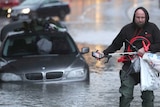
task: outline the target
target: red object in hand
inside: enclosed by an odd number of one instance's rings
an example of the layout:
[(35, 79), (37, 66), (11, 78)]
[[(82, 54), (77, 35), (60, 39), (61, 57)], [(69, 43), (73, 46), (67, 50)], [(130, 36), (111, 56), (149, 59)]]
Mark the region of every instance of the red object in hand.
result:
[(146, 44), (144, 43), (146, 42), (142, 41), (143, 47), (146, 53), (149, 49), (150, 43)]
[(123, 56), (121, 57), (116, 61), (120, 62), (124, 62), (132, 60), (132, 57), (128, 55), (129, 56)]

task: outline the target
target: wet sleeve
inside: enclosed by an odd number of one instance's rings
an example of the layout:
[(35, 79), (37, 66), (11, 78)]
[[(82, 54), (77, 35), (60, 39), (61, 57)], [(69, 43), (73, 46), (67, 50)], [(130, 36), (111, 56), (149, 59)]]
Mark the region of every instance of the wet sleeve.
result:
[(111, 45), (107, 46), (109, 47), (102, 52), (106, 55), (108, 55), (108, 53), (112, 53), (118, 50), (120, 50), (123, 45), (124, 38), (125, 34), (125, 30), (123, 27), (119, 33), (112, 42)]

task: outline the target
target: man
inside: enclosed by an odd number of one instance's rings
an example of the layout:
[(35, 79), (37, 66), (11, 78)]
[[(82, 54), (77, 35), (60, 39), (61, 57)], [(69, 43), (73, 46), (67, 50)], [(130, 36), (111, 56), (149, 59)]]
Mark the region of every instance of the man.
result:
[[(120, 50), (123, 45), (123, 42), (125, 45), (124, 52), (128, 52), (137, 51), (139, 55), (143, 56), (143, 54), (147, 51), (153, 52), (154, 53), (160, 51), (160, 32), (157, 26), (153, 23), (149, 22), (149, 15), (147, 11), (144, 7), (138, 7), (135, 11), (134, 13), (133, 20), (132, 22), (124, 26), (108, 48), (103, 51), (104, 55), (109, 55), (107, 54), (112, 53), (118, 50)], [(120, 60), (124, 63), (122, 67), (122, 70), (120, 70), (120, 75), (121, 85), (119, 89), (119, 90), (121, 94), (120, 101), (119, 100), (120, 104), (119, 107), (130, 107), (130, 104), (133, 99), (133, 93), (135, 84), (136, 85), (140, 82), (139, 73), (134, 73), (127, 76), (127, 79), (126, 76), (125, 76), (128, 71), (131, 64), (131, 62), (132, 56), (125, 56)], [(143, 91), (141, 97), (143, 101), (142, 102), (142, 107), (154, 107), (154, 95), (153, 91)]]

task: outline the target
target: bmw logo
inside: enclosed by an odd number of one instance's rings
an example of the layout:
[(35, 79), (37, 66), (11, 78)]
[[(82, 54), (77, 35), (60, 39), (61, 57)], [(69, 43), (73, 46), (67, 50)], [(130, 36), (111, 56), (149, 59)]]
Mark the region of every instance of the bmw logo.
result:
[(42, 70), (45, 70), (47, 68), (43, 67), (42, 66)]

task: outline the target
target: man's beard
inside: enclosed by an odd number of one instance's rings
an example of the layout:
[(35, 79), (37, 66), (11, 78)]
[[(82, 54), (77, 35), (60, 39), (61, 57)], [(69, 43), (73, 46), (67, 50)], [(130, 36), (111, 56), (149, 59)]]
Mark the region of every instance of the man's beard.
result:
[(137, 27), (142, 28), (143, 27), (145, 23), (141, 24), (137, 24), (136, 22)]

